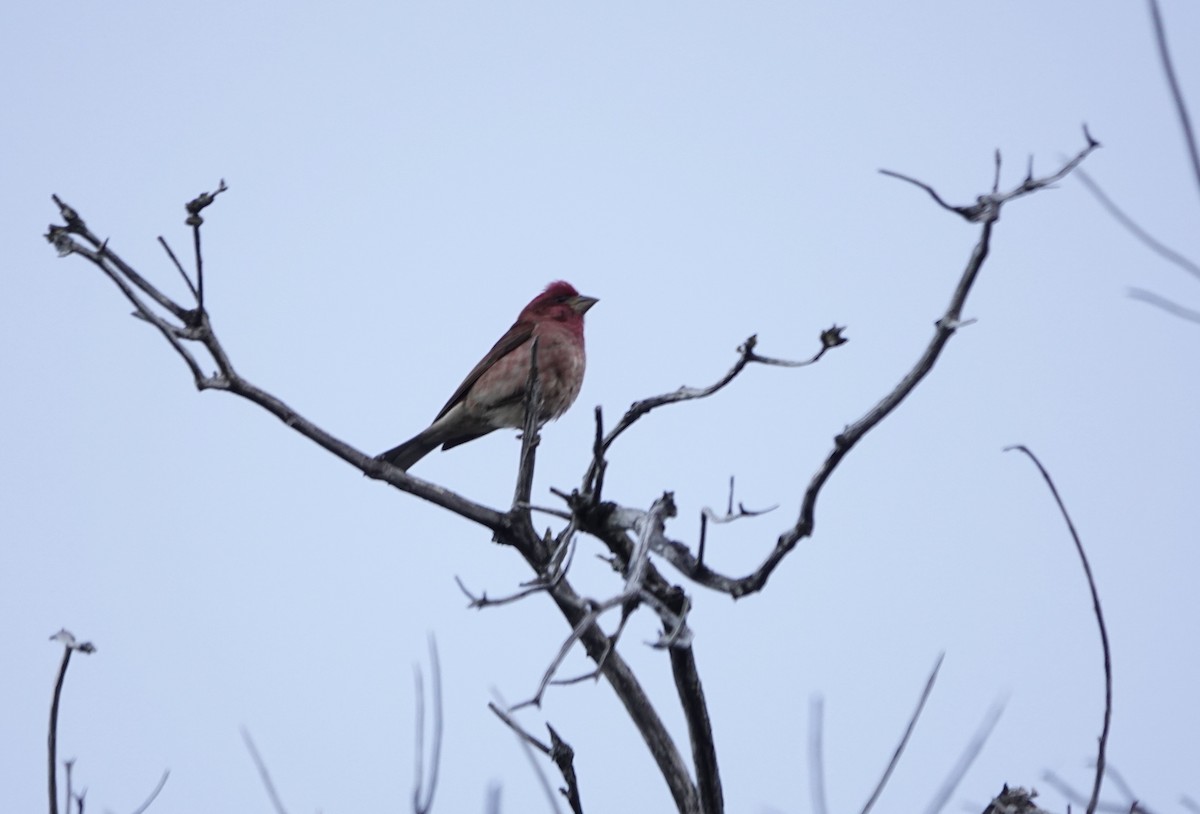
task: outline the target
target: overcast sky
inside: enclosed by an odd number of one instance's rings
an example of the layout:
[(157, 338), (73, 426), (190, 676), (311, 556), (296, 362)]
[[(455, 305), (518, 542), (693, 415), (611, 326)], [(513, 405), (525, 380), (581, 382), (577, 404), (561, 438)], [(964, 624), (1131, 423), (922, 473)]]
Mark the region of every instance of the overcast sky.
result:
[[(596, 404), (612, 422), (634, 399), (718, 379), (751, 333), (768, 356), (809, 357), (821, 328), (845, 324), (850, 342), (810, 369), (753, 368), (717, 397), (652, 413), (613, 448), (606, 496), (636, 508), (673, 489), (681, 511), (667, 533), (693, 543), (702, 506), (724, 506), (731, 474), (747, 507), (781, 506), (766, 516), (710, 530), (707, 557), (727, 573), (751, 571), (794, 519), (803, 490), (839, 431), (878, 401), (917, 360), (979, 233), (879, 167), (916, 175), (959, 204), (989, 189), (998, 147), (1007, 187), (1083, 148), (1082, 123), (1105, 145), (1084, 166), (1117, 202), (1160, 238), (1196, 259), (1200, 204), (1142, 3), (933, 3), (262, 3), (8, 3), (0, 13), (6, 307), (0, 325), (4, 426), (0, 492), (0, 809), (33, 812), (44, 806), (46, 713), (61, 650), (47, 638), (64, 625), (99, 650), (71, 664), (59, 740), (93, 811), (131, 812), (168, 767), (172, 776), (152, 812), (270, 811), (238, 727), (252, 732), (291, 813), (406, 810), (413, 759), (413, 667), (437, 634), (448, 710), (438, 812), (479, 812), (493, 783), (511, 814), (548, 810), (522, 751), (485, 706), (495, 690), (513, 702), (530, 696), (568, 630), (546, 599), (472, 612), (453, 579), (494, 596), (511, 591), (530, 574), (481, 529), (363, 477), (250, 404), (194, 388), (185, 366), (88, 263), (58, 258), (42, 238), (59, 193), (129, 261), (178, 296), (182, 287), (154, 238), (188, 249), (182, 204), (225, 178), (230, 188), (207, 213), (205, 255), (211, 320), (240, 372), (362, 451), (383, 451), (424, 427), (468, 370), (547, 281), (564, 278), (601, 301), (587, 316), (588, 373), (577, 407), (543, 434), (534, 497), (577, 486), (587, 463)], [(1003, 718), (946, 810), (978, 810), (1006, 783), (1038, 786), (1046, 807), (1066, 809), (1044, 771), (1087, 789), (1103, 708), (1102, 657), (1085, 581), (1065, 526), (1031, 462), (1001, 448), (1024, 442), (1050, 467), (1087, 546), (1109, 624), (1116, 680), (1110, 759), (1148, 806), (1178, 811), (1180, 794), (1200, 797), (1197, 483), (1200, 473), (1199, 327), (1127, 296), (1136, 286), (1200, 309), (1200, 282), (1148, 252), (1073, 179), (1006, 208), (960, 331), (927, 381), (846, 459), (822, 492), (815, 536), (792, 553), (762, 593), (737, 602), (692, 585), (692, 625), (731, 812), (809, 812), (808, 706), (825, 696), (825, 763), (831, 812), (858, 811), (882, 771), (938, 653), (947, 652), (937, 689), (879, 810), (922, 811), (994, 702), (1007, 700)], [(671, 811), (667, 789), (609, 687), (588, 683), (554, 689), (520, 720), (539, 733), (547, 720), (573, 745), (587, 811)], [(413, 473), (498, 507), (510, 500), (518, 446), (508, 431), (420, 462)], [(681, 746), (688, 740), (650, 613), (639, 613), (621, 644)], [(1163, 2), (1180, 78), (1200, 114), (1200, 6)], [(582, 540), (572, 579), (600, 598), (618, 589), (595, 541)], [(588, 669), (576, 652), (565, 674)]]

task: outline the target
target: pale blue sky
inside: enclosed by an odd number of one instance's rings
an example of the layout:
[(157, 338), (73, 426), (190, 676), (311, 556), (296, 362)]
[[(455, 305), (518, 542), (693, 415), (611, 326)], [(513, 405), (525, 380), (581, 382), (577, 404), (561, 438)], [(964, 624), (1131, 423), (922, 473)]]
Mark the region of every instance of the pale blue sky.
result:
[[(993, 149), (1004, 151), (1006, 185), (1081, 148), (1083, 121), (1104, 145), (1085, 167), (1135, 218), (1194, 258), (1200, 208), (1141, 3), (932, 2), (290, 4), (273, 8), (217, 0), (207, 3), (8, 4), (0, 14), (4, 165), (0, 217), (10, 255), (0, 366), (7, 388), (0, 486), (0, 786), (6, 811), (43, 807), (45, 719), (59, 649), (46, 639), (64, 625), (100, 649), (71, 667), (61, 738), (93, 810), (131, 811), (167, 767), (173, 772), (155, 812), (269, 811), (238, 727), (252, 731), (292, 814), (404, 806), (412, 776), (412, 663), (424, 659), (428, 631), (440, 640), (449, 710), (438, 812), (481, 812), (489, 783), (502, 783), (505, 812), (546, 810), (522, 752), (486, 708), (493, 686), (511, 701), (530, 695), (567, 630), (544, 598), (481, 613), (468, 611), (452, 577), (495, 596), (529, 575), (475, 527), (363, 478), (245, 402), (195, 389), (179, 360), (89, 265), (56, 257), (42, 239), (58, 192), (142, 271), (180, 292), (154, 237), (187, 247), (182, 203), (225, 178), (231, 188), (208, 213), (205, 254), (212, 321), (241, 372), (364, 451), (383, 450), (423, 428), (464, 374), (545, 282), (563, 277), (602, 301), (588, 316), (589, 371), (578, 406), (544, 434), (535, 494), (576, 486), (586, 464), (596, 403), (614, 420), (633, 399), (717, 379), (752, 332), (766, 355), (808, 357), (820, 328), (846, 323), (851, 343), (804, 371), (753, 368), (717, 398), (650, 415), (613, 449), (608, 496), (637, 507), (672, 489), (682, 509), (671, 536), (694, 540), (702, 505), (723, 506), (731, 473), (747, 506), (781, 504), (778, 513), (713, 532), (707, 556), (732, 573), (751, 569), (794, 518), (801, 493), (839, 430), (875, 403), (917, 359), (978, 233), (877, 168), (912, 173), (963, 204), (991, 185)], [(823, 492), (816, 531), (775, 574), (765, 593), (736, 603), (696, 587), (692, 621), (731, 812), (810, 811), (806, 749), (809, 697), (826, 695), (826, 762), (831, 811), (858, 810), (884, 766), (938, 651), (948, 651), (939, 686), (882, 806), (922, 810), (991, 703), (1008, 698), (1006, 714), (947, 810), (979, 810), (1004, 782), (1038, 785), (1048, 808), (1066, 808), (1040, 778), (1049, 769), (1086, 788), (1103, 702), (1101, 658), (1085, 583), (1061, 519), (1032, 465), (1000, 448), (1027, 443), (1053, 472), (1091, 554), (1114, 645), (1116, 699), (1110, 757), (1146, 803), (1170, 811), (1181, 793), (1200, 796), (1196, 484), (1200, 470), (1199, 328), (1125, 296), (1136, 285), (1200, 308), (1200, 286), (1122, 232), (1075, 180), (1006, 208), (961, 330), (926, 384), (847, 459)], [(557, 689), (521, 719), (534, 730), (548, 719), (574, 747), (587, 811), (669, 811), (669, 794), (608, 687), (587, 684)], [(494, 505), (508, 502), (518, 445), (499, 434), (422, 462), (413, 472)], [(655, 623), (639, 615), (622, 645), (684, 747), (665, 656), (645, 647)], [(1164, 1), (1180, 78), (1200, 109), (1200, 7)], [(585, 542), (574, 575), (581, 589), (605, 597), (617, 588)]]

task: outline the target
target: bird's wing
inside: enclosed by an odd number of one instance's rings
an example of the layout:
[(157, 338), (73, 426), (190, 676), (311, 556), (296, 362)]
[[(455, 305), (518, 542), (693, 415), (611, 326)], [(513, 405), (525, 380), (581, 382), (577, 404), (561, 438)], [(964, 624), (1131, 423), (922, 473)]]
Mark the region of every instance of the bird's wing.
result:
[(455, 405), (463, 400), (470, 389), (482, 375), (487, 370), (497, 361), (530, 340), (533, 330), (533, 322), (518, 322), (513, 324), (471, 371), (455, 391), (435, 418), (435, 422), (443, 417)]

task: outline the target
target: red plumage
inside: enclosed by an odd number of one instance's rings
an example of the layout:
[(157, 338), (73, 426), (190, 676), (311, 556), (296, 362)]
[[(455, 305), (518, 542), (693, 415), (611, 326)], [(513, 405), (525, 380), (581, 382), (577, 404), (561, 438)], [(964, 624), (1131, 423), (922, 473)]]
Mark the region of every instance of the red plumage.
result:
[(580, 295), (568, 282), (558, 281), (551, 284), (523, 308), (516, 321), (460, 384), (429, 427), (411, 439), (378, 456), (405, 471), (438, 446), (448, 449), (501, 428), (523, 427), (525, 390), (528, 383), (532, 340), (538, 337), (538, 376), (541, 393), (540, 422), (558, 418), (571, 406), (580, 391), (586, 363), (583, 331), (584, 313), (598, 300)]

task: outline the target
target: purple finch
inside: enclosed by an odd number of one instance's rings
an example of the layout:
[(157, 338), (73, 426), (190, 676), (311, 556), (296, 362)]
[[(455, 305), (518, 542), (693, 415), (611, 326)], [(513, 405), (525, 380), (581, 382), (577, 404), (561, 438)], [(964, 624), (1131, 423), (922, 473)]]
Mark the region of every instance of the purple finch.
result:
[(575, 400), (580, 390), (585, 369), (584, 330), (584, 313), (597, 302), (596, 298), (580, 295), (568, 282), (558, 281), (551, 284), (523, 308), (516, 321), (467, 376), (438, 414), (430, 426), (411, 439), (380, 455), (381, 459), (405, 471), (437, 447), (449, 449), (501, 428), (518, 428), (524, 426), (526, 389), (529, 379), (532, 340), (538, 338), (537, 365), (541, 397), (539, 423), (560, 417)]

